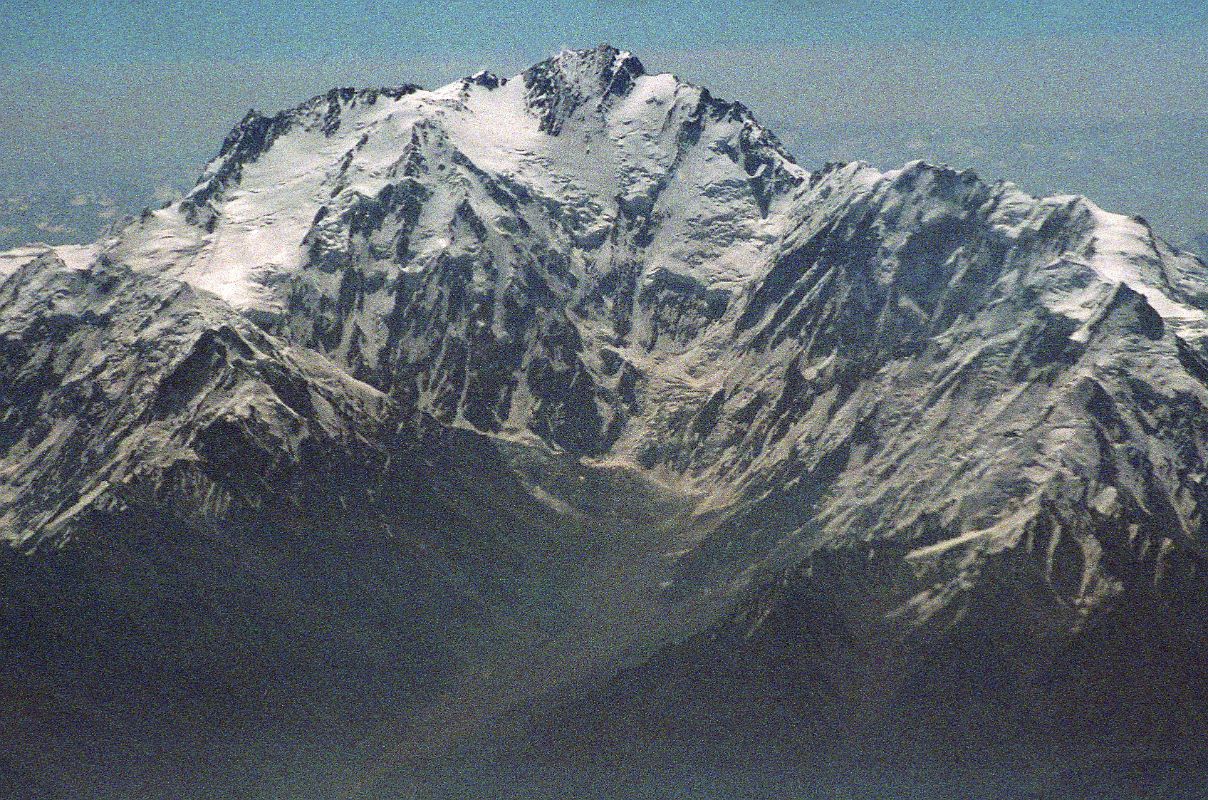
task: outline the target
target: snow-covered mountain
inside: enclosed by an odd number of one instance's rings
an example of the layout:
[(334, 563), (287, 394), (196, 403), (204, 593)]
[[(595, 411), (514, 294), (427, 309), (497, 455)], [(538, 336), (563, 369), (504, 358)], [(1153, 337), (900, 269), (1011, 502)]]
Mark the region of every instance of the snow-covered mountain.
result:
[[(1107, 213), (1080, 196), (1032, 198), (1011, 185), (919, 161), (886, 173), (857, 162), (804, 170), (746, 110), (606, 46), (562, 53), (508, 80), (483, 72), (438, 89), (337, 90), (271, 117), (248, 113), (188, 195), (88, 247), (24, 248), (0, 256), (0, 531), (8, 541), (5, 671), (62, 726), (34, 724), (22, 705), (6, 715), (12, 769), (62, 787), (88, 780), (177, 792), (181, 774), (217, 793), (302, 791), (392, 754), (381, 781), (453, 744), (489, 739), (538, 742), (557, 752), (634, 752), (650, 742), (716, 740), (734, 753), (767, 736), (807, 753), (817, 741), (973, 750), (1142, 754), (1181, 748), (1202, 759), (1208, 697), (1208, 265), (1157, 240), (1143, 220)], [(348, 752), (271, 775), (260, 766), (282, 739)], [(139, 765), (122, 775), (68, 756), (89, 737)], [(149, 762), (117, 732), (130, 726), (183, 741)], [(117, 682), (145, 700), (141, 706), (88, 693)], [(181, 752), (207, 754), (181, 773)]]

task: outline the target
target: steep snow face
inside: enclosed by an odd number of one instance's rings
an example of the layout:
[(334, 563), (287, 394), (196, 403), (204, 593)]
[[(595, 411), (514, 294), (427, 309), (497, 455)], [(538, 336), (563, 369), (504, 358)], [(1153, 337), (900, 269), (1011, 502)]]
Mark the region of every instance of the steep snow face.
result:
[[(181, 203), (153, 212), (125, 234), (110, 254), (136, 268), (160, 269), (169, 261), (176, 276), (215, 293), (240, 308), (279, 314), (287, 309), (288, 282), (308, 263), (308, 240), (364, 233), (348, 219), (387, 195), (407, 195), (416, 206), (414, 219), (376, 220), (403, 249), (414, 270), (450, 245), (459, 212), (470, 210), (491, 228), (536, 222), (556, 226), (574, 241), (595, 249), (629, 216), (668, 218), (656, 237), (663, 240), (656, 266), (697, 272), (705, 282), (732, 282), (750, 274), (762, 243), (773, 239), (784, 223), (770, 212), (805, 175), (741, 106), (715, 101), (707, 92), (668, 75), (647, 75), (634, 56), (603, 47), (592, 51), (567, 51), (509, 80), (482, 73), (430, 92), (413, 87), (370, 91), (337, 90), (269, 119), (252, 113), (232, 133), (195, 188)], [(690, 231), (713, 243), (713, 253), (675, 246)], [(667, 194), (657, 215), (653, 207)]]
[(761, 269), (790, 223), (794, 193), (807, 176), (741, 105), (723, 102), (669, 75), (647, 75), (635, 57), (603, 46), (591, 51), (567, 51), (509, 80), (482, 73), (436, 90), (339, 90), (271, 118), (251, 114), (233, 131), (195, 189), (179, 203), (147, 214), (106, 248), (108, 256), (137, 270), (168, 274), (222, 297), (251, 318), (348, 366), (354, 375), (443, 420), (501, 434), (538, 436), (568, 449), (600, 453), (618, 436), (629, 415), (638, 369), (606, 344), (636, 341), (641, 350), (679, 350), (723, 314), (732, 296)]
[(103, 247), (103, 241), (85, 245), (61, 245), (53, 247), (41, 244), (35, 244), (0, 252), (0, 280), (6, 278), (24, 266), (44, 256), (50, 254), (71, 269), (82, 270), (87, 269), (94, 261)]

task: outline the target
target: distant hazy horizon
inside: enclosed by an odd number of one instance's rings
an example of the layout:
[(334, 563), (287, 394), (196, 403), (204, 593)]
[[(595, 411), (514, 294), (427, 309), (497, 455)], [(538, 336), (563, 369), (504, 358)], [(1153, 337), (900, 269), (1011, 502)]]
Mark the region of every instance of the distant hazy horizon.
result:
[(418, 4), (402, 3), (385, 10), (349, 0), (325, 4), (261, 3), (245, 18), (232, 3), (187, 1), (153, 11), (129, 0), (91, 9), (62, 9), (60, 3), (7, 3), (0, 28), (10, 52), (0, 69), (7, 91), (0, 107), (0, 248), (38, 239), (52, 243), (88, 240), (114, 220), (188, 189), (231, 127), (251, 107), (271, 113), (338, 85), (442, 84), (483, 68), (511, 75), (565, 46), (589, 46), (603, 40), (634, 51), (652, 71), (669, 71), (749, 105), (806, 167), (857, 158), (887, 169), (918, 157), (974, 169), (987, 178), (1012, 180), (1033, 193), (1081, 193), (1112, 210), (1145, 216), (1172, 243), (1193, 248), (1208, 229), (1208, 72), (1208, 12), (1196, 2), (1165, 2), (1127, 11), (1109, 3), (990, 3), (972, 10), (961, 4), (750, 3), (731, 11), (715, 4), (655, 2), (517, 4), (506, 10), (480, 2), (454, 3), (447, 15), (422, 14)]

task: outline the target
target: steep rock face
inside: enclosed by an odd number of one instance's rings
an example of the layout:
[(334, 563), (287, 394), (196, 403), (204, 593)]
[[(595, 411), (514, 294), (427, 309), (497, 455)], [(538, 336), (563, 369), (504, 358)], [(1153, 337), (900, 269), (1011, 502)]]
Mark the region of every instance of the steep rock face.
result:
[(526, 89), (525, 98), (526, 105), (539, 119), (539, 130), (554, 135), (561, 133), (565, 122), (573, 118), (581, 106), (595, 103), (597, 113), (606, 104), (629, 93), (645, 71), (639, 60), (630, 53), (621, 53), (605, 45), (591, 51), (564, 51), (557, 56), (528, 70), (521, 76)]
[[(684, 433), (648, 456), (690, 471), (796, 497), (790, 515), (825, 533), (821, 540), (902, 538), (913, 547), (1005, 537), (1009, 540), (1042, 497), (1080, 487), (1080, 506), (1110, 514), (1130, 505), (1151, 510), (1158, 528), (1170, 530), (1187, 559), (1201, 558), (1203, 529), (1203, 494), (1196, 478), (1203, 464), (1205, 277), (1201, 262), (1153, 242), (1141, 224), (1103, 213), (1078, 197), (1033, 201), (1007, 185), (987, 186), (969, 175), (918, 164), (886, 177), (850, 166), (820, 178), (803, 206), (814, 210), (787, 238), (781, 255), (745, 296), (732, 331), (731, 363)], [(840, 209), (829, 207), (836, 183), (843, 191)]]
[[(761, 587), (736, 617), (637, 679), (641, 724), (649, 731), (650, 678), (672, 696), (694, 695), (689, 675), (718, 675), (680, 710), (689, 730), (719, 716), (712, 699), (727, 685), (740, 718), (759, 718), (760, 698), (779, 696), (810, 711), (750, 727), (747, 734), (810, 738), (805, 729), (881, 737), (894, 730), (913, 752), (1017, 751), (1028, 755), (1172, 752), (1204, 758), (1190, 743), (1205, 723), (1205, 499), (1203, 483), (1208, 392), (1204, 370), (1204, 264), (1154, 241), (1142, 222), (1104, 214), (1079, 197), (1035, 201), (951, 171), (917, 165), (882, 178), (789, 236), (783, 257), (752, 290), (737, 324), (740, 359), (684, 436), (656, 455), (705, 473), (737, 474), (744, 489), (732, 515), (681, 562), (684, 591), (729, 575), (739, 584)], [(820, 180), (820, 191), (845, 171), (858, 180), (860, 168), (848, 167)]]
[[(3, 355), (5, 412), (0, 452), (6, 466), (3, 526), (11, 541), (24, 549), (36, 548), (42, 539), (67, 540), (78, 514), (104, 497), (143, 496), (148, 501), (171, 491), (190, 516), (220, 519), (256, 488), (228, 484), (241, 471), (305, 480), (316, 459), (347, 452), (352, 461), (380, 434), (389, 406), (382, 394), (351, 379), (314, 354), (289, 348), (269, 338), (228, 306), (170, 279), (143, 277), (103, 259), (85, 270), (73, 269), (48, 253), (6, 279), (0, 305), (5, 324)], [(238, 449), (241, 464), (227, 460)]]
[[(703, 605), (665, 602), (658, 587), (667, 579), (666, 551), (678, 547), (692, 499), (622, 467), (594, 468), (548, 450), (492, 440), (410, 415), (382, 393), (340, 371), (321, 356), (266, 334), (220, 299), (170, 278), (138, 273), (102, 258), (80, 268), (46, 252), (19, 267), (0, 285), (0, 399), (5, 410), (0, 453), (0, 517), (9, 540), (0, 559), (3, 741), (20, 791), (74, 794), (83, 786), (103, 786), (108, 796), (215, 796), (294, 791), (303, 783), (332, 792), (388, 750), (393, 763), (476, 736), (494, 717), (651, 654), (663, 641), (685, 635), (706, 617)], [(278, 769), (284, 745), (287, 764), (304, 751), (331, 751), (310, 766)]]
[(1058, 752), (1082, 757), (1170, 752), (1203, 759), (1191, 742), (1205, 723), (1205, 475), (1208, 402), (1205, 364), (1205, 266), (1155, 240), (1143, 222), (1105, 213), (1081, 197), (1031, 199), (1008, 185), (986, 185), (972, 175), (918, 163), (885, 175), (855, 163), (823, 170), (801, 197), (801, 220), (716, 334), (724, 344), (701, 343), (714, 367), (695, 396), (680, 394), (634, 445), (636, 460), (726, 488), (725, 519), (679, 559), (671, 593), (688, 595), (726, 585), (740, 599), (732, 619), (668, 650), (646, 668), (620, 677), (595, 704), (580, 705), (545, 727), (557, 731), (587, 730), (588, 753), (619, 747), (636, 759), (650, 736), (693, 753), (726, 728), (725, 749), (801, 747), (800, 757), (815, 757), (837, 743), (865, 754), (1011, 752), (1042, 760)]

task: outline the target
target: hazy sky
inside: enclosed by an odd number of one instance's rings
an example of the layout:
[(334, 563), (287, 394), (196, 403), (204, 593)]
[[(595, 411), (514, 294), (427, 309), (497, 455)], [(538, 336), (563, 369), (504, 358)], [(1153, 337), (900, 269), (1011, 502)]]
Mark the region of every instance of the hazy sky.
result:
[(342, 59), (352, 52), (362, 57), (394, 59), (460, 57), (509, 51), (533, 57), (562, 45), (607, 40), (645, 49), (715, 48), (859, 41), (979, 38), (1071, 34), (1116, 36), (1165, 35), (1205, 21), (1203, 0), (1096, 1), (936, 2), (904, 2), (823, 0), (812, 2), (661, 2), (654, 0), (555, 2), (544, 0), (514, 3), (455, 0), (444, 2), (372, 2), (368, 0), (324, 0), (320, 2), (233, 2), (229, 0), (119, 0), (23, 1), (6, 3), (2, 32), (15, 57), (31, 64), (122, 64), (131, 61), (205, 63), (214, 60)]
[(187, 186), (247, 107), (271, 112), (337, 85), (441, 84), (485, 66), (509, 75), (565, 46), (591, 46), (603, 40), (635, 51), (651, 69), (671, 71), (749, 104), (808, 166), (859, 156), (885, 167), (920, 155), (976, 168), (991, 177), (1008, 177), (1035, 191), (1078, 190), (1120, 210), (1144, 213), (1167, 235), (1184, 242), (1208, 228), (1208, 2), (1144, 2), (774, 2), (499, 2), (391, 3), (345, 0), (315, 3), (212, 0), (0, 1), (0, 231), (5, 246), (5, 199), (55, 195), (112, 198), (119, 208), (134, 210), (160, 194)]

